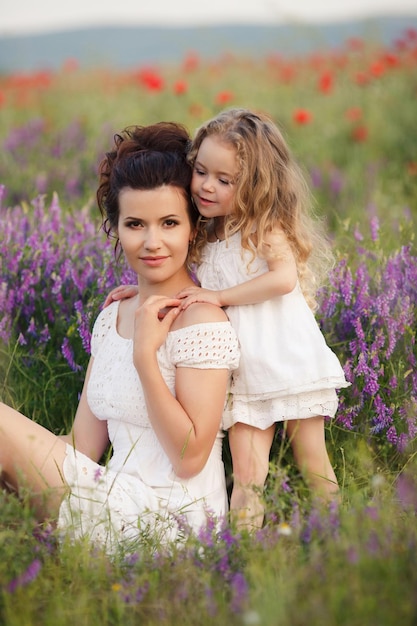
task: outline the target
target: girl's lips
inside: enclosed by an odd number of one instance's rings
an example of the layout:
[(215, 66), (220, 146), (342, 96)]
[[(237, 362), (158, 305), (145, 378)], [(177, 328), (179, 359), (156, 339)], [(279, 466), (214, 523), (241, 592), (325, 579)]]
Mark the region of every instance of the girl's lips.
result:
[(209, 206), (215, 203), (214, 202), (214, 201), (203, 198), (199, 196), (199, 198), (198, 199), (201, 204), (205, 206)]

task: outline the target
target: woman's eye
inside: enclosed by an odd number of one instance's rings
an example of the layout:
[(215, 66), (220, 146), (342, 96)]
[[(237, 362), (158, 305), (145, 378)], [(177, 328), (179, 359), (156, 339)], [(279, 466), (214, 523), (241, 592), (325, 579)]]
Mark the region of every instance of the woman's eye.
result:
[(179, 223), (175, 220), (173, 219), (169, 219), (165, 221), (165, 225), (169, 227), (172, 227), (177, 225)]
[(131, 229), (139, 228), (143, 225), (142, 224), (140, 221), (131, 221), (126, 224), (127, 228), (133, 228)]

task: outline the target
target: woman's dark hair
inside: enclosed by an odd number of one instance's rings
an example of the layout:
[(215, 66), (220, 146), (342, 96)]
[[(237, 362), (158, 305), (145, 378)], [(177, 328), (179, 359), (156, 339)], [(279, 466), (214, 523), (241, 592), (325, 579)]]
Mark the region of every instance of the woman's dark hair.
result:
[(186, 158), (190, 147), (190, 135), (183, 125), (172, 122), (161, 122), (147, 126), (131, 126), (114, 136), (114, 149), (108, 152), (99, 166), (99, 185), (96, 196), (99, 208), (103, 218), (103, 228), (108, 236), (117, 232), (119, 213), (119, 193), (126, 187), (136, 190), (150, 190), (167, 184), (179, 189), (186, 200), (189, 215), (192, 225), (196, 224), (198, 213), (192, 204), (190, 188), (192, 173), (192, 169)]

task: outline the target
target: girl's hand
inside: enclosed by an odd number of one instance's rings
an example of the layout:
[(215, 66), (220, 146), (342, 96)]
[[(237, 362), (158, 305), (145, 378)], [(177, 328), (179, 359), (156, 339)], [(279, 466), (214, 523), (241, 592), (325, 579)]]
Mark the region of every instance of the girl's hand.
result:
[(138, 289), (137, 285), (120, 285), (112, 290), (107, 296), (102, 307), (105, 308), (109, 305), (114, 301), (126, 299), (136, 296), (138, 293)]
[(203, 302), (213, 304), (217, 306), (222, 307), (223, 305), (220, 298), (221, 291), (216, 291), (210, 290), (198, 287), (189, 287), (184, 289), (177, 294), (177, 298), (182, 299), (181, 306), (181, 310), (185, 310), (190, 304), (197, 302)]
[(163, 344), (172, 325), (181, 310), (179, 307), (181, 301), (177, 298), (170, 298), (163, 296), (151, 296), (137, 309), (135, 313), (134, 334), (133, 338), (134, 346), (134, 363), (139, 372), (141, 367), (146, 367), (147, 359), (155, 355), (160, 346)]

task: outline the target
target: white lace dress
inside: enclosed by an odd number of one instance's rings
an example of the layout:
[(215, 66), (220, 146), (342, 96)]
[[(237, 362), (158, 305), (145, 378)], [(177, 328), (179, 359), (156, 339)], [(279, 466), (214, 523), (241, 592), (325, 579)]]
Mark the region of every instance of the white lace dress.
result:
[[(294, 419), (302, 419), (318, 415), (333, 417), (337, 409), (338, 400), (335, 390), (349, 385), (337, 357), (328, 346), (298, 284), (292, 292), (255, 305), (229, 306), (226, 311), (239, 339), (241, 355), (239, 368), (232, 375), (231, 395), (223, 419), (226, 430), (238, 421), (263, 429), (279, 421)], [(209, 242), (205, 245), (202, 261), (197, 271), (198, 280), (205, 289), (219, 290), (233, 287), (268, 271), (266, 261), (256, 258), (248, 268), (251, 255), (247, 250), (242, 253), (240, 233), (236, 233), (226, 241)]]
[[(170, 462), (149, 422), (143, 391), (132, 358), (133, 341), (119, 336), (116, 327), (119, 302), (115, 302), (99, 314), (93, 330), (91, 349), (94, 360), (87, 392), (89, 405), (98, 419), (107, 421), (109, 437), (114, 452), (105, 467), (94, 462), (68, 445), (63, 471), (70, 492), (60, 506), (58, 526), (65, 535), (76, 538), (85, 537), (104, 546), (111, 551), (122, 541), (134, 549), (137, 542), (150, 536), (153, 543), (165, 543), (179, 537), (183, 525), (195, 531), (207, 522), (207, 514), (221, 518), (227, 511), (224, 465), (222, 461), (222, 432), (220, 428), (212, 451), (205, 467), (197, 476), (184, 480), (175, 476)], [(233, 369), (238, 365), (239, 353), (237, 338), (229, 322), (198, 324), (170, 332), (165, 343), (158, 351), (158, 360), (162, 374), (171, 392), (175, 393), (175, 367)]]

